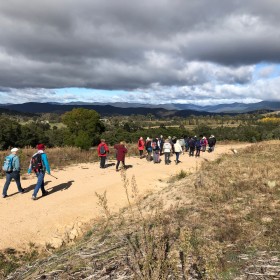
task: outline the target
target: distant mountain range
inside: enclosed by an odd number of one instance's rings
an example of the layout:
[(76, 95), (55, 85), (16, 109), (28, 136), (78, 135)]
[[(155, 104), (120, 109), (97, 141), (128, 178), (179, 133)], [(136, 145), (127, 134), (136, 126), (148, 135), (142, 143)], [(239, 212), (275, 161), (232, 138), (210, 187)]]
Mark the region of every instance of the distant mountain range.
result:
[(40, 103), (32, 102), (20, 104), (0, 104), (0, 108), (7, 110), (33, 114), (40, 113), (63, 113), (79, 107), (83, 108), (96, 110), (101, 116), (122, 115), (129, 115), (136, 114), (143, 115), (152, 114), (157, 117), (170, 117), (175, 116), (186, 117), (192, 115), (226, 114), (232, 114), (245, 113), (259, 111), (280, 111), (280, 102), (266, 101), (262, 101), (262, 102), (246, 104), (242, 103), (224, 104), (204, 106), (200, 106), (192, 104), (161, 104), (157, 105), (133, 103), (123, 103), (119, 102), (113, 103), (86, 103), (82, 102), (60, 103)]

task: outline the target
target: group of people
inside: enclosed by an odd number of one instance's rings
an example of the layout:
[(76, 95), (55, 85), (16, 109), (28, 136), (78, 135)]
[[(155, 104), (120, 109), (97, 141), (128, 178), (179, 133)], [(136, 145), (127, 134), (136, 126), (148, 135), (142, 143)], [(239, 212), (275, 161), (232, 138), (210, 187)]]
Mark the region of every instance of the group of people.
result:
[[(164, 154), (165, 164), (169, 165), (171, 162), (170, 158), (174, 153), (176, 157), (175, 162), (177, 165), (180, 161), (179, 156), (185, 152), (188, 152), (190, 157), (192, 156), (199, 157), (201, 151), (204, 152), (208, 149), (208, 152), (213, 152), (216, 144), (216, 139), (214, 135), (211, 135), (208, 139), (204, 136), (182, 137), (178, 139), (170, 136), (166, 139), (161, 135), (160, 137), (152, 139), (148, 137), (144, 141), (143, 137), (140, 137), (137, 144), (140, 158), (145, 158), (149, 161), (153, 161), (155, 163), (161, 163), (160, 155)], [(48, 194), (44, 187), (44, 181), (45, 173), (51, 175), (50, 167), (44, 144), (37, 144), (37, 151), (31, 158), (28, 170), (29, 175), (33, 171), (37, 177), (37, 182), (32, 195), (32, 199), (36, 200), (39, 189), (41, 189), (42, 197)], [(5, 198), (9, 195), (7, 193), (11, 180), (15, 180), (19, 193), (24, 194), (26, 190), (22, 188), (20, 180), (20, 171), (21, 171), (19, 158), (17, 154), (19, 150), (18, 148), (12, 148), (10, 155), (6, 157), (2, 170), (6, 172), (6, 181), (3, 188), (2, 197)], [(123, 168), (126, 168), (125, 162), (125, 158), (127, 151), (124, 141), (114, 145), (117, 160), (116, 169), (118, 173), (121, 162)], [(107, 155), (110, 153), (108, 145), (106, 143), (105, 139), (101, 139), (100, 143), (97, 148), (97, 152), (100, 159), (100, 168), (105, 168)], [(144, 150), (147, 153), (144, 155)]]
[[(119, 168), (120, 163), (122, 163), (122, 167), (125, 168), (126, 168), (125, 161), (125, 156), (127, 152), (127, 149), (124, 142), (122, 141), (118, 144), (116, 144), (115, 143), (114, 148), (116, 152), (116, 161), (117, 159), (116, 169), (117, 173), (120, 169)], [(106, 159), (108, 154), (110, 153), (109, 148), (105, 141), (105, 139), (101, 139), (100, 143), (97, 148), (97, 152), (100, 159), (100, 168), (105, 168)]]
[[(27, 171), (28, 174), (31, 174), (32, 171), (36, 174), (37, 178), (37, 182), (32, 195), (32, 200), (37, 200), (37, 195), (40, 188), (43, 196), (46, 196), (49, 192), (44, 189), (44, 181), (45, 173), (51, 174), (50, 167), (47, 156), (45, 152), (45, 144), (37, 144), (37, 152), (31, 157), (28, 170)], [(26, 190), (21, 186), (20, 175), (21, 170), (19, 158), (17, 154), (19, 150), (18, 148), (11, 148), (11, 154), (6, 157), (2, 168), (6, 175), (6, 179), (3, 190), (2, 194), (2, 198), (6, 198), (8, 196), (7, 192), (12, 179), (14, 179), (16, 183), (19, 193), (24, 194)]]
[[(190, 157), (194, 156), (199, 158), (201, 150), (203, 153), (207, 150), (209, 152), (213, 152), (216, 144), (216, 139), (214, 135), (212, 135), (208, 138), (202, 135), (199, 137), (195, 136), (191, 137), (183, 137), (179, 138), (170, 136), (166, 139), (162, 136), (152, 139), (148, 137), (144, 140), (141, 136), (138, 141), (138, 146), (139, 154), (140, 158), (146, 157), (147, 160), (156, 163), (160, 163), (160, 155), (164, 155), (165, 160), (165, 164), (168, 165), (171, 163), (170, 158), (171, 155), (175, 154), (176, 157), (175, 162), (177, 165), (180, 161), (178, 157), (185, 152), (188, 152)], [(146, 151), (146, 155), (144, 155), (144, 151)]]

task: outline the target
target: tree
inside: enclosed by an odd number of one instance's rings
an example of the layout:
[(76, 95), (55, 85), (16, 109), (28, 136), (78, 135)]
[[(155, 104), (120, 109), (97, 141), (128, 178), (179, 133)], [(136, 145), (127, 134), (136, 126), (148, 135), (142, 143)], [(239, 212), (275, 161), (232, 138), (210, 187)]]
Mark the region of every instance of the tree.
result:
[[(69, 130), (72, 134), (74, 138), (74, 144), (82, 148), (87, 149), (90, 141), (91, 141), (90, 145), (97, 144), (98, 137), (101, 133), (105, 131), (105, 126), (100, 120), (100, 115), (96, 111), (82, 108), (78, 108), (66, 113), (62, 117), (62, 122), (67, 126)], [(86, 144), (81, 143), (85, 142)], [(84, 142), (83, 138), (84, 136)]]

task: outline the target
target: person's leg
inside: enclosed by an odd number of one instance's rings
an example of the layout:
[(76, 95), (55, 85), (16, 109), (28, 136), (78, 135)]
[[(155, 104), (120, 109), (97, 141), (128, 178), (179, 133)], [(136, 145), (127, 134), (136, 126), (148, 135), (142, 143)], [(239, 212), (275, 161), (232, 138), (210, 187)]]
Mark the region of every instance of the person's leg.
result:
[(45, 190), (44, 185), (45, 187), (44, 183), (44, 179), (45, 173), (43, 173), (43, 180), (42, 181), (40, 189), (41, 188), (42, 195), (44, 196), (49, 193)]
[(24, 190), (21, 186), (20, 177), (20, 172), (18, 171), (14, 171), (13, 173), (13, 177), (17, 185), (18, 190), (21, 194), (22, 192), (23, 194)]
[(176, 158), (175, 162), (176, 162), (177, 165), (178, 163), (179, 157), (179, 153), (177, 152), (175, 152)]
[(123, 160), (122, 163), (123, 168), (125, 169), (126, 168), (125, 164), (125, 160)]
[(102, 156), (100, 157), (101, 159), (100, 167), (102, 168), (106, 168), (105, 167), (106, 156)]
[(120, 162), (121, 161), (117, 160), (116, 170), (118, 170), (118, 169)]
[(5, 182), (3, 190), (2, 195), (3, 198), (7, 196), (7, 191), (8, 189), (12, 178), (11, 173), (6, 173), (6, 182)]
[(37, 182), (35, 187), (34, 190), (32, 197), (33, 199), (35, 198), (36, 200), (37, 194), (38, 192), (41, 187), (42, 193), (45, 191), (44, 188), (44, 173), (42, 172), (37, 172), (36, 174), (37, 178)]
[(170, 152), (165, 153), (167, 154), (167, 164), (170, 164)]

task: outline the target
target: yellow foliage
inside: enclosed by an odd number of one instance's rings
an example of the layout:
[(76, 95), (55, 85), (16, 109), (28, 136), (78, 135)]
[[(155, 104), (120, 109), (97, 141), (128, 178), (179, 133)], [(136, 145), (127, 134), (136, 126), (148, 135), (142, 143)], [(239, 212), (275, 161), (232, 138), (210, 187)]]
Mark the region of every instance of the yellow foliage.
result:
[(258, 121), (262, 123), (267, 123), (280, 124), (280, 118), (274, 117), (266, 117), (260, 120)]

